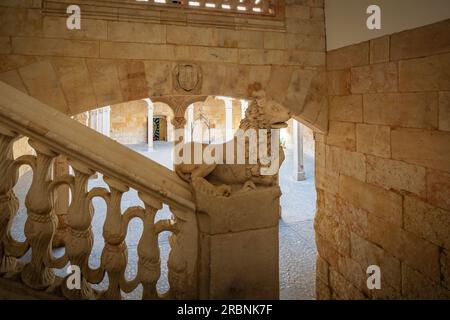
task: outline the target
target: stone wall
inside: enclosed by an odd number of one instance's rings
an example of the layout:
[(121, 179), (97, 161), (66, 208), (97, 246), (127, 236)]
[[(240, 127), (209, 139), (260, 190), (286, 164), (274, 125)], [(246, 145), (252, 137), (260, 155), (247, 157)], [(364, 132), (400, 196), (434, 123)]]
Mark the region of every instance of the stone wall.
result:
[[(323, 0), (286, 0), (282, 14), (275, 19), (261, 17), (243, 18), (238, 15), (216, 15), (200, 13), (194, 9), (182, 10), (165, 8), (157, 9), (142, 4), (118, 2), (113, 5), (105, 5), (105, 1), (89, 1), (97, 5), (84, 6), (83, 1), (43, 0), (24, 1), (1, 1), (0, 6), (0, 79), (57, 109), (71, 115), (100, 107), (149, 97), (153, 98), (174, 95), (219, 95), (243, 98), (248, 96), (249, 89), (255, 82), (261, 84), (268, 96), (287, 106), (296, 118), (321, 131), (327, 131), (328, 109), (326, 96), (325, 51), (325, 36)], [(174, 84), (177, 64), (187, 62), (194, 64), (202, 71), (202, 85), (193, 92), (180, 91)], [(66, 9), (69, 4), (81, 5), (82, 30), (67, 30), (66, 25)], [(172, 106), (179, 109), (177, 116), (183, 116), (185, 106)]]
[(110, 137), (115, 140), (123, 144), (140, 144), (148, 142), (148, 110), (147, 103), (142, 100), (138, 100), (111, 106), (111, 112), (110, 116), (111, 126)]
[[(329, 135), (316, 134), (316, 182), (318, 193), (318, 208), (315, 224), (318, 251), (317, 266), (317, 298), (322, 299), (409, 298), (450, 298), (450, 36), (450, 19), (439, 23), (391, 35), (332, 51), (327, 54), (329, 108)], [(378, 265), (381, 269), (381, 290), (368, 290), (366, 269), (370, 265)]]

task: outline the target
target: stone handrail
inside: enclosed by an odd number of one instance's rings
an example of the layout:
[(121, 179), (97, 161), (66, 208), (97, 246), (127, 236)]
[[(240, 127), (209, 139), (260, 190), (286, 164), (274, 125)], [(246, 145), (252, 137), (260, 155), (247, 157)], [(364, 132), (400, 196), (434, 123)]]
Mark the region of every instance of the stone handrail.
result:
[[(56, 286), (66, 299), (93, 299), (97, 298), (116, 299), (122, 298), (121, 292), (131, 292), (141, 285), (143, 289), (142, 297), (146, 299), (171, 298), (197, 298), (197, 257), (198, 239), (197, 220), (190, 187), (171, 171), (71, 119), (67, 116), (7, 85), (0, 81), (0, 276), (16, 274), (25, 285), (37, 290), (46, 290)], [(18, 209), (18, 200), (13, 190), (18, 180), (18, 169), (24, 165), (30, 166), (33, 172), (33, 179), (25, 201), (27, 212), (24, 232), (26, 240), (22, 242), (15, 240), (11, 233), (13, 221)], [(91, 201), (97, 197), (103, 199), (107, 206), (103, 234), (105, 244), (101, 256), (101, 266), (93, 270), (88, 263), (93, 247), (92, 219), (95, 212)], [(52, 250), (52, 243), (60, 223), (54, 197), (56, 189), (64, 185), (70, 188), (72, 197), (68, 207), (64, 237), (65, 253), (60, 257), (54, 257)], [(125, 241), (129, 223), (134, 218), (142, 219), (143, 231), (137, 248), (139, 257), (137, 276), (132, 280), (126, 280), (125, 272), (128, 262), (128, 253)], [(170, 240), (171, 250), (168, 262), (170, 290), (163, 297), (157, 293), (156, 284), (160, 276), (161, 262), (157, 235), (164, 231), (172, 232)], [(54, 269), (61, 269), (68, 265), (78, 267), (81, 272), (81, 286), (74, 288), (54, 275)], [(15, 159), (12, 152), (14, 143), (21, 136), (29, 137), (29, 144), (35, 151), (35, 155), (25, 155)], [(131, 188), (136, 189), (144, 206), (130, 207), (122, 213), (121, 208), (123, 194)], [(51, 177), (54, 159), (59, 156), (66, 157), (74, 173)], [(88, 189), (89, 178), (97, 172), (103, 174), (103, 180), (110, 187)], [(167, 204), (174, 216), (170, 219), (155, 221), (156, 213), (161, 209), (163, 204)], [(90, 285), (99, 283), (108, 275), (108, 288), (103, 291), (94, 291)], [(25, 255), (31, 249), (31, 260), (22, 266), (17, 260)]]

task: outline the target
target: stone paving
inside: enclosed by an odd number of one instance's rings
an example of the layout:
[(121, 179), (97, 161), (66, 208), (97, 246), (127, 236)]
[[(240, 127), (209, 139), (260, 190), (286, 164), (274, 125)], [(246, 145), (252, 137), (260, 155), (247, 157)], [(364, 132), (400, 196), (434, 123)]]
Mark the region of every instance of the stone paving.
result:
[[(305, 162), (306, 180), (299, 182), (293, 180), (294, 173), (292, 151), (286, 150), (286, 159), (280, 171), (280, 183), (283, 194), (281, 199), (282, 207), (282, 216), (280, 222), (280, 299), (314, 299), (315, 293), (315, 260), (316, 252), (313, 225), (316, 197), (314, 183), (314, 158), (305, 153)], [(100, 266), (101, 251), (104, 245), (102, 234), (102, 228), (105, 218), (105, 202), (97, 197), (93, 202), (96, 213), (93, 218), (94, 246), (90, 258), (90, 264), (92, 268)], [(136, 275), (137, 267), (137, 245), (142, 232), (142, 225), (139, 219), (135, 219), (130, 222), (126, 239), (129, 252), (129, 261), (126, 271), (126, 277), (130, 280)], [(13, 235), (18, 240), (24, 240), (23, 230), (26, 214), (24, 203), (25, 196), (31, 182), (32, 173), (28, 171), (19, 181), (15, 188), (15, 192), (21, 201), (20, 208), (13, 225)], [(161, 142), (156, 142), (152, 151), (148, 151), (146, 145), (131, 145), (130, 148), (171, 169), (172, 168), (171, 153), (172, 148), (169, 143)], [(157, 286), (160, 293), (168, 290), (167, 271), (167, 261), (169, 250), (168, 235), (166, 231), (160, 235), (159, 239), (161, 255), (161, 277)], [(131, 206), (144, 205), (139, 199), (135, 190), (131, 190), (124, 195), (121, 208), (124, 210)], [(165, 205), (157, 214), (157, 219), (167, 219), (172, 214)], [(89, 182), (89, 189), (95, 187), (107, 187), (100, 177)], [(123, 296), (128, 299), (139, 299), (141, 295), (141, 288), (139, 287), (134, 291)], [(107, 284), (107, 276), (103, 281), (93, 287), (100, 289), (105, 288)], [(63, 254), (63, 249), (54, 250), (55, 257)], [(30, 253), (21, 259), (24, 263), (30, 259)], [(65, 269), (56, 271), (61, 276), (65, 274)]]

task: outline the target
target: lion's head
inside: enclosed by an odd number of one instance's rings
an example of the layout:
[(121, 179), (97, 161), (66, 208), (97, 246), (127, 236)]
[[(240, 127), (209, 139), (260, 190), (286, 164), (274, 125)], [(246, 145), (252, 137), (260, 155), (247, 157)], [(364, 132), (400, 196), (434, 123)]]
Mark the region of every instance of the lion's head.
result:
[(272, 100), (269, 100), (264, 97), (258, 97), (251, 102), (245, 113), (245, 118), (241, 122), (240, 128), (243, 129), (253, 128), (270, 129), (279, 129), (287, 127), (287, 121), (291, 118), (291, 114), (285, 107), (278, 103)]

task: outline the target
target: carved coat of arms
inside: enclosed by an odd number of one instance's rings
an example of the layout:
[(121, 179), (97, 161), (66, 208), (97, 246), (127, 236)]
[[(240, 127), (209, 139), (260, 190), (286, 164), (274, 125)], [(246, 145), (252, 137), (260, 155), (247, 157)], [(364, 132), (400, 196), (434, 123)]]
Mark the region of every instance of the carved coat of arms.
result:
[(173, 73), (174, 87), (177, 90), (191, 93), (195, 93), (200, 90), (202, 82), (202, 75), (201, 70), (199, 66), (194, 64), (178, 64), (175, 68)]

